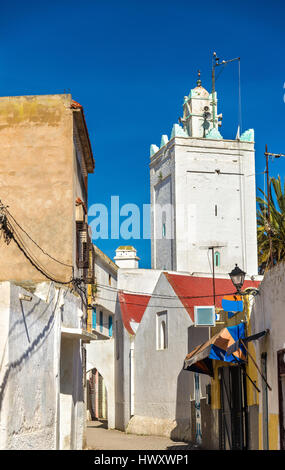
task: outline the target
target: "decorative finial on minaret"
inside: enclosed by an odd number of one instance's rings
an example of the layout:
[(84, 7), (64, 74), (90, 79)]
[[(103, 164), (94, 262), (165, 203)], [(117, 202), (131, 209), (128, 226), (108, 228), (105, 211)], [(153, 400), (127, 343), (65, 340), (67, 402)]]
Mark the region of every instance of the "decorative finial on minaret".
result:
[(197, 86), (200, 87), (201, 87), (201, 83), (202, 83), (200, 78), (201, 72), (200, 74), (200, 70), (198, 70), (198, 75)]

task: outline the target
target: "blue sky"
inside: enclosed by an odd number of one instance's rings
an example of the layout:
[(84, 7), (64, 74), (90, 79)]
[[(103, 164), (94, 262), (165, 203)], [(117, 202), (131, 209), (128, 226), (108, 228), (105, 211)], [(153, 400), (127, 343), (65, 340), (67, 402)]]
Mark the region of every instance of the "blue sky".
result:
[[(89, 177), (89, 204), (100, 203), (110, 206), (110, 196), (119, 195), (121, 204), (134, 203), (141, 207), (149, 202), (149, 148), (151, 143), (159, 145), (162, 134), (170, 134), (172, 126), (181, 115), (183, 98), (196, 84), (197, 70), (201, 70), (202, 85), (209, 89), (211, 85), (211, 58), (214, 50), (223, 60), (241, 56), (242, 129), (255, 128), (257, 187), (263, 187), (264, 147), (267, 142), (269, 151), (285, 153), (284, 131), (285, 95), (284, 27), (285, 5), (282, 1), (205, 1), (163, 0), (112, 1), (80, 0), (20, 1), (15, 0), (1, 5), (0, 92), (2, 96), (29, 94), (45, 94), (69, 92), (84, 108), (96, 163), (95, 173)], [(237, 62), (225, 67), (216, 84), (219, 101), (219, 112), (223, 113), (222, 136), (230, 139), (235, 137), (238, 123), (238, 83)], [(140, 267), (150, 267), (150, 240), (131, 240), (98, 240), (96, 244), (112, 258), (119, 244), (134, 244), (141, 259)], [(271, 176), (284, 175), (285, 158), (270, 163)]]

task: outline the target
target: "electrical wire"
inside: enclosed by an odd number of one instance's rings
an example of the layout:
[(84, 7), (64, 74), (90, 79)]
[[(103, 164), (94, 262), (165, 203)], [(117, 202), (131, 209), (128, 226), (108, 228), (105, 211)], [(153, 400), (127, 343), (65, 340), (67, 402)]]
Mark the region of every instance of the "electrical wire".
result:
[[(125, 289), (120, 289), (97, 283), (96, 286), (104, 289), (108, 291), (109, 290), (116, 292), (122, 291), (122, 293), (124, 293), (132, 295), (143, 295), (156, 298), (167, 299), (175, 299), (178, 297), (181, 299), (190, 299), (211, 297), (214, 295), (212, 294), (211, 294), (203, 296), (199, 295), (200, 296), (181, 296), (161, 294), (148, 293), (140, 291), (133, 291)], [(215, 294), (219, 296), (228, 295), (234, 295), (237, 293), (235, 292), (226, 292), (228, 293), (219, 294)]]
[[(85, 281), (79, 278), (74, 278), (74, 270), (73, 266), (63, 263), (50, 255), (41, 248), (32, 238), (20, 225), (0, 200), (0, 210), (2, 210), (2, 222), (1, 226), (2, 232), (6, 233), (6, 242), (9, 243), (11, 239), (14, 241), (18, 248), (24, 255), (33, 267), (48, 279), (55, 283), (67, 286), (72, 284), (79, 295), (84, 306), (87, 311), (88, 307), (87, 292), (79, 286)], [(20, 230), (47, 256), (62, 265), (72, 268), (72, 276), (70, 280), (66, 281), (58, 280), (55, 275), (49, 272), (40, 262), (26, 245), (16, 228), (8, 217), (7, 212), (11, 218)]]
[[(159, 305), (155, 305), (156, 308), (177, 309), (179, 308), (182, 309), (193, 307), (193, 305), (185, 306), (179, 306)], [(138, 303), (136, 302), (122, 301), (122, 304), (127, 305), (140, 306), (146, 308), (147, 304)], [(108, 299), (100, 296), (96, 296), (96, 300), (98, 299), (110, 302), (117, 302), (117, 299)], [(199, 299), (213, 297), (213, 293), (209, 295), (205, 296), (199, 296), (191, 297), (191, 299)], [(233, 294), (225, 293), (227, 294), (215, 294), (215, 297), (220, 297), (226, 295), (235, 295)], [(178, 301), (182, 299), (178, 296), (174, 298)], [(154, 297), (152, 296), (150, 295), (150, 297)]]
[(47, 278), (52, 281), (59, 284), (66, 285), (70, 284), (71, 283), (73, 279), (72, 279), (68, 281), (60, 281), (50, 275), (45, 269), (41, 267), (40, 263), (34, 258), (30, 254), (18, 235), (19, 240), (15, 235), (15, 232), (12, 232), (12, 238), (20, 250), (33, 266), (42, 274)]
[[(36, 241), (34, 240), (33, 239), (17, 221), (7, 208), (6, 206), (4, 210), (9, 214), (9, 215), (20, 229), (42, 252), (47, 256), (56, 262), (62, 265), (69, 267), (73, 267), (72, 265), (65, 263), (55, 258), (40, 247)], [(1, 204), (1, 200), (0, 202)]]
[[(15, 227), (8, 218), (7, 214), (3, 214), (6, 220), (5, 226), (2, 221), (2, 230), (5, 232), (9, 239), (13, 239), (19, 249), (33, 266), (36, 269), (48, 279), (58, 284), (67, 285), (74, 281), (73, 275), (69, 281), (61, 281), (59, 280), (45, 268), (43, 266), (35, 256), (30, 251), (25, 244), (22, 238)], [(2, 212), (6, 212), (8, 208), (4, 208), (2, 204)], [(15, 221), (14, 217), (11, 218)]]
[[(14, 241), (19, 249), (33, 266), (42, 274), (51, 281), (59, 284), (66, 285), (74, 284), (77, 288), (82, 301), (85, 307), (88, 308), (87, 294), (86, 290), (82, 289), (79, 285), (84, 281), (81, 279), (77, 279), (73, 277), (68, 281), (60, 281), (44, 267), (41, 264), (33, 254), (28, 249), (16, 229), (6, 215), (7, 227), (10, 231), (10, 236)], [(212, 297), (214, 294), (195, 296), (178, 296), (158, 294), (153, 293), (151, 294), (140, 291), (132, 291), (124, 289), (124, 293), (128, 293), (134, 295), (144, 295), (155, 298), (166, 299), (199, 299)], [(55, 259), (41, 248), (20, 225), (5, 207), (6, 210), (16, 224), (41, 251), (48, 256), (63, 265), (70, 267), (73, 267)], [(106, 290), (110, 290), (116, 292), (120, 289), (109, 286), (97, 283), (97, 286)], [(117, 300), (103, 298), (105, 297), (96, 296), (96, 298), (101, 300), (117, 302)], [(132, 302), (123, 302), (127, 304), (139, 306), (144, 306), (146, 305)], [(216, 294), (217, 298), (225, 295), (233, 295), (236, 293), (224, 293), (222, 294)], [(185, 308), (183, 307), (172, 307), (166, 306), (169, 308)], [(158, 305), (159, 308), (165, 308), (165, 306)]]

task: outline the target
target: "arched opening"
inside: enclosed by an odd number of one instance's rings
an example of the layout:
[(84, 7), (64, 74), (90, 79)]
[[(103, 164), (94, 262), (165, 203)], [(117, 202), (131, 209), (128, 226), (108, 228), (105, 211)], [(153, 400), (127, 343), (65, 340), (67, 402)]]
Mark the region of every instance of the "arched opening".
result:
[(103, 376), (99, 372), (95, 367), (87, 373), (87, 405), (88, 421), (96, 421), (103, 425), (104, 427), (108, 428), (108, 403), (107, 390)]
[(216, 250), (214, 257), (215, 263), (215, 267), (219, 267), (220, 265), (220, 253), (217, 251)]

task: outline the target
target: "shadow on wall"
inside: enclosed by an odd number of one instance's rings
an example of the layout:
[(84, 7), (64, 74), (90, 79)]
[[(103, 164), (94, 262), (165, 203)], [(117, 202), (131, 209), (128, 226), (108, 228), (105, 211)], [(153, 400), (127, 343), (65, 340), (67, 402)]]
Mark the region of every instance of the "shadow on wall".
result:
[(130, 419), (129, 390), (128, 370), (129, 364), (128, 358), (129, 356), (129, 333), (127, 333), (123, 324), (122, 316), (119, 302), (117, 297), (115, 316), (115, 330), (114, 334), (115, 342), (115, 428), (122, 431), (125, 431)]
[[(171, 439), (175, 440), (179, 440), (187, 442), (195, 442), (196, 420), (194, 398), (194, 373), (183, 369), (183, 366), (178, 376), (177, 381), (176, 408), (176, 428), (171, 433)], [(187, 352), (189, 352), (199, 345), (203, 343), (209, 339), (209, 329), (205, 327), (198, 327), (190, 326), (188, 329), (188, 339)], [(207, 423), (206, 427), (207, 429), (210, 419), (208, 407), (206, 405), (207, 413), (205, 410), (205, 399), (202, 397), (205, 390), (205, 385), (210, 382), (210, 377), (200, 375), (201, 387), (201, 404), (204, 409), (205, 422)], [(202, 433), (204, 427), (202, 425)]]
[[(25, 363), (37, 350), (37, 348), (42, 346), (47, 339), (53, 327), (54, 322), (55, 318), (55, 313), (57, 308), (59, 296), (58, 294), (56, 303), (48, 320), (45, 326), (19, 358), (15, 360), (8, 363), (2, 382), (0, 386), (0, 412), (2, 407), (5, 390), (10, 376), (14, 372), (18, 372)], [(26, 322), (26, 318), (32, 313), (28, 312), (25, 318), (23, 307), (21, 302), (21, 309), (23, 317), (23, 322), (29, 344), (31, 342), (28, 331)], [(31, 309), (34, 314), (35, 307), (41, 302), (37, 302)], [(50, 303), (46, 307), (43, 312), (44, 314), (53, 301), (53, 298)], [(14, 328), (15, 324), (10, 328), (9, 337)], [(8, 336), (6, 345), (9, 343), (9, 338)]]
[(191, 404), (190, 400), (191, 378), (191, 374), (187, 371), (182, 368), (178, 376), (177, 381), (176, 406), (176, 411), (175, 416), (176, 422), (176, 426), (171, 432), (170, 436), (172, 440), (177, 441), (181, 441), (190, 442), (192, 438), (191, 433)]

